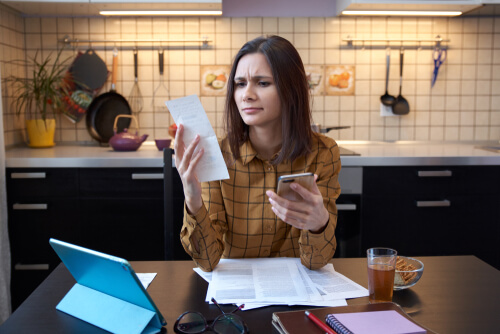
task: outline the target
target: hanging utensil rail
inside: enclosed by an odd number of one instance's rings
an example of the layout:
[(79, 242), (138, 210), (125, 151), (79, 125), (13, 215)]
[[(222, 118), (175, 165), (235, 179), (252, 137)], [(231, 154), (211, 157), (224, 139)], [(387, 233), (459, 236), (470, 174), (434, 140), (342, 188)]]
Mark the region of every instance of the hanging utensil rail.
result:
[(102, 43), (106, 44), (113, 43), (152, 43), (155, 45), (160, 45), (164, 43), (202, 43), (203, 47), (207, 47), (209, 43), (214, 40), (205, 37), (198, 39), (108, 39), (104, 40), (94, 39), (86, 39), (70, 38), (69, 36), (65, 36), (61, 39), (59, 39), (59, 43), (72, 44), (79, 44), (86, 43), (91, 44), (95, 43), (97, 44)]
[(349, 35), (341, 40), (351, 45), (356, 42), (362, 42), (363, 44), (366, 42), (388, 42), (386, 43), (395, 42), (401, 43), (405, 42), (426, 43), (435, 43), (438, 48), (441, 43), (447, 43), (451, 41), (448, 39), (444, 39), (438, 35), (434, 38), (421, 38), (413, 39), (409, 38), (399, 39), (393, 39), (389, 38), (385, 39), (371, 38), (351, 38)]

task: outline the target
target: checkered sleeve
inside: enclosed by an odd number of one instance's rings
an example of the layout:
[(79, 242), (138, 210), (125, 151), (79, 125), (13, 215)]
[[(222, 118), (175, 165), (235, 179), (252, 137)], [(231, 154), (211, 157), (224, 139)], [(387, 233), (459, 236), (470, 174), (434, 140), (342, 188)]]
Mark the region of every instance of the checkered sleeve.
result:
[(212, 271), (218, 263), (224, 251), (223, 235), (227, 232), (226, 214), (224, 208), (219, 181), (211, 181), (213, 182), (202, 183), (202, 196), (204, 204), (200, 210), (193, 215), (188, 213), (184, 205), (184, 220), (180, 235), (182, 244), (185, 250), (192, 258), (198, 267), (205, 271)]
[(302, 230), (299, 240), (301, 261), (304, 266), (310, 269), (319, 269), (328, 263), (333, 257), (336, 247), (335, 229), (337, 224), (337, 210), (335, 202), (340, 194), (340, 186), (338, 180), (338, 176), (341, 168), (340, 157), (340, 152), (337, 144), (332, 140), (326, 140), (328, 146), (324, 149), (320, 148), (317, 157), (317, 163), (316, 172), (318, 176), (317, 184), (319, 189), (323, 196), (325, 206), (329, 213), (329, 220), (324, 230), (319, 233), (313, 233), (307, 230)]

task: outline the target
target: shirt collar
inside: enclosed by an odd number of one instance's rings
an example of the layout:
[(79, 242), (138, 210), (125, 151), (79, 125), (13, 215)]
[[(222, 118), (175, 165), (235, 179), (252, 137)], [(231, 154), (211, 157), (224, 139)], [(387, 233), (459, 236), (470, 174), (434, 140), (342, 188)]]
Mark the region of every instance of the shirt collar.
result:
[(240, 155), (243, 165), (246, 165), (252, 161), (257, 155), (257, 153), (251, 144), (249, 140), (246, 140), (240, 147)]
[[(253, 147), (250, 141), (246, 140), (240, 147), (240, 155), (243, 165), (247, 165), (249, 163), (255, 158), (265, 161), (263, 159), (259, 157), (257, 152)], [(274, 154), (270, 160), (271, 161), (275, 159), (279, 154), (282, 151), (278, 151), (280, 152)]]

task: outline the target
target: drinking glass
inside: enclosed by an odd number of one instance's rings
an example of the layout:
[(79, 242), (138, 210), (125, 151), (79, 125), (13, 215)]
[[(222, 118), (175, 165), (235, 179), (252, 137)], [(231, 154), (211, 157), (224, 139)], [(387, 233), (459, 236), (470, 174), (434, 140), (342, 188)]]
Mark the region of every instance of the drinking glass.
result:
[(371, 248), (367, 250), (368, 277), (369, 303), (392, 302), (394, 280), (397, 255), (397, 251), (389, 248)]

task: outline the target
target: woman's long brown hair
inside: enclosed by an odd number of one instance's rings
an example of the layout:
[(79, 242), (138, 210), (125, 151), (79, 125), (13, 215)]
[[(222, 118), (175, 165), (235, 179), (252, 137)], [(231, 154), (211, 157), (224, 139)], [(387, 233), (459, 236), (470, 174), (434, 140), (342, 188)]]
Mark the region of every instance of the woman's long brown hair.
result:
[(301, 58), (294, 46), (287, 40), (279, 36), (271, 36), (267, 37), (259, 37), (246, 43), (239, 51), (234, 60), (227, 86), (227, 95), (225, 109), (225, 128), (234, 160), (238, 159), (240, 155), (240, 146), (249, 139), (249, 127), (242, 120), (234, 98), (234, 92), (235, 84), (234, 80), (236, 69), (241, 58), (248, 54), (259, 53), (263, 54), (270, 66), (281, 104), (282, 126), (282, 147), (280, 153), (271, 163), (278, 164), (284, 161), (292, 161), (310, 151), (312, 133), (311, 126), (311, 111), (309, 101), (309, 89), (305, 70)]

